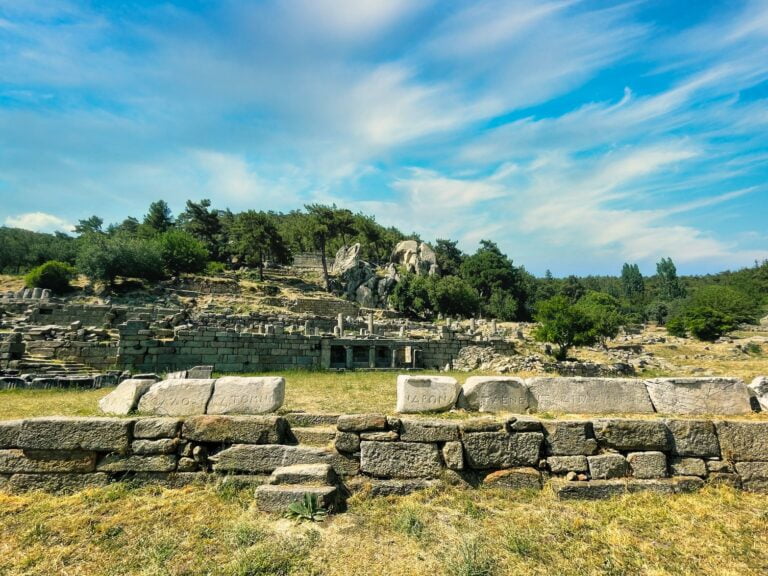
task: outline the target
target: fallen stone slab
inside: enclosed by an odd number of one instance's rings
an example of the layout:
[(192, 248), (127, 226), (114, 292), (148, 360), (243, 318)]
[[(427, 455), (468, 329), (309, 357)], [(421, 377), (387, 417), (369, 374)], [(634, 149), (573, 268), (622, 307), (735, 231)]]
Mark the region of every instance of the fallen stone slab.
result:
[(279, 513), (286, 513), (291, 504), (302, 502), (306, 493), (316, 497), (318, 506), (325, 510), (333, 510), (337, 504), (337, 488), (332, 486), (281, 485), (263, 485), (256, 488), (255, 495), (258, 509), (264, 512)]
[(653, 413), (654, 409), (643, 380), (619, 378), (553, 377), (539, 377), (525, 380), (531, 395), (530, 406), (532, 410), (540, 412), (557, 412), (582, 414), (627, 413)]
[(285, 398), (285, 379), (281, 377), (222, 377), (215, 381), (212, 395), (206, 409), (206, 414), (261, 414), (274, 412), (282, 406)]
[(444, 376), (420, 376), (400, 375), (397, 379), (397, 397), (396, 412), (403, 413), (435, 412), (446, 411), (454, 408), (461, 388), (456, 379)]
[(734, 378), (705, 377), (707, 378), (658, 378), (645, 381), (654, 408), (657, 412), (667, 414), (720, 414), (724, 415), (741, 414), (748, 414), (752, 412), (749, 391), (742, 380)]
[(378, 477), (389, 478), (434, 478), (440, 475), (442, 468), (438, 449), (435, 444), (406, 442), (376, 442), (362, 441), (361, 446), (360, 469), (363, 473)]
[(720, 444), (723, 459), (729, 461), (764, 461), (768, 452), (768, 422), (752, 422), (722, 421), (715, 424)]
[(129, 414), (137, 408), (140, 399), (151, 387), (156, 381), (149, 379), (128, 379), (120, 383), (117, 388), (98, 401), (98, 404), (101, 411), (106, 414), (123, 415)]
[(130, 445), (130, 434), (134, 421), (128, 419), (106, 418), (48, 417), (23, 420), (18, 440), (18, 447), (27, 450), (75, 450), (126, 453)]
[(529, 399), (530, 393), (523, 379), (511, 377), (487, 376), (474, 376), (467, 379), (461, 390), (457, 403), (457, 407), (468, 411), (525, 413), (528, 409), (530, 403)]
[(509, 434), (505, 432), (477, 432), (475, 433), (465, 433), (462, 438), (465, 452), (465, 461), (468, 466), (475, 469), (502, 469), (537, 465), (541, 451), (543, 440), (543, 434), (534, 432)]
[(288, 441), (290, 430), (286, 420), (279, 416), (248, 416), (198, 415), (185, 419), (182, 428), (182, 437), (197, 442), (235, 444), (282, 444)]
[(155, 383), (140, 399), (138, 409), (139, 413), (166, 416), (187, 416), (205, 413), (207, 404), (212, 395), (214, 380), (210, 379), (183, 379), (175, 380), (171, 379)]

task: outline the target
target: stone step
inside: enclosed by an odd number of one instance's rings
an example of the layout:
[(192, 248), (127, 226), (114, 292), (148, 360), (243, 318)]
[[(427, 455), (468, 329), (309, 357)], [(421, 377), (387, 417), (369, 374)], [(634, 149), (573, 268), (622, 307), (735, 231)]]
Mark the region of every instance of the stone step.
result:
[(270, 484), (281, 485), (295, 485), (299, 484), (322, 485), (335, 485), (338, 480), (337, 476), (332, 466), (328, 464), (298, 464), (281, 467), (274, 470), (270, 479)]
[(314, 426), (312, 427), (292, 427), (292, 431), (299, 444), (322, 447), (331, 444), (335, 440), (336, 434), (336, 427)]
[(302, 501), (305, 494), (311, 494), (317, 496), (318, 506), (326, 510), (331, 510), (336, 508), (338, 492), (337, 488), (332, 486), (286, 485), (265, 485), (257, 487), (255, 493), (257, 506), (260, 511), (282, 513), (287, 511), (289, 505)]

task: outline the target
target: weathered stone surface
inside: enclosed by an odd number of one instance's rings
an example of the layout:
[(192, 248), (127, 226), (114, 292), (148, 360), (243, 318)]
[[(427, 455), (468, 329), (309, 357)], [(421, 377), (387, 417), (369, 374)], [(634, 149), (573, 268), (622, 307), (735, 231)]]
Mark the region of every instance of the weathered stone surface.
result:
[(693, 476), (679, 476), (671, 479), (674, 484), (676, 493), (685, 493), (697, 491), (704, 487), (704, 480), (701, 478)]
[(292, 427), (329, 426), (336, 426), (340, 414), (311, 413), (299, 412), (291, 412), (283, 415), (284, 417)]
[(156, 383), (141, 397), (138, 407), (138, 411), (145, 414), (151, 414), (165, 416), (184, 416), (204, 414), (209, 400), (213, 391), (214, 379), (171, 379)]
[(659, 494), (672, 494), (676, 492), (676, 485), (674, 479), (659, 478), (647, 479), (634, 478), (627, 481), (627, 491), (630, 493), (647, 492), (651, 492)]
[(0, 474), (29, 473), (86, 473), (91, 472), (95, 469), (96, 456), (95, 452), (65, 451), (25, 451), (14, 449), (0, 451)]
[(494, 376), (490, 377), (484, 376), (474, 376), (467, 379), (461, 390), (457, 404), (459, 408), (472, 411), (525, 413), (529, 406), (529, 392), (524, 380), (519, 378)]
[(383, 431), (360, 432), (360, 440), (372, 441), (389, 442), (398, 441), (400, 438), (399, 433), (394, 430)]
[(421, 376), (399, 375), (397, 381), (397, 400), (396, 411), (400, 413), (410, 413), (444, 411), (452, 409), (455, 405), (461, 388), (456, 379), (444, 376)]
[(19, 435), (20, 435), (23, 421), (21, 420), (9, 420), (7, 421), (0, 421), (0, 448), (14, 448), (18, 447)]
[(735, 378), (727, 378), (708, 377), (704, 378), (658, 378), (645, 381), (652, 402), (657, 412), (668, 414), (747, 414), (752, 412), (747, 388), (742, 380)]
[(351, 414), (338, 417), (337, 422), (337, 430), (345, 432), (356, 432), (382, 430), (386, 430), (387, 426), (387, 419), (385, 415), (381, 414)]
[(553, 421), (541, 423), (544, 431), (545, 451), (546, 455), (591, 455), (597, 452), (597, 442), (592, 433), (592, 424), (587, 421)]
[(721, 486), (728, 486), (735, 489), (742, 489), (742, 481), (740, 476), (736, 473), (716, 472), (708, 474), (707, 481), (710, 485)]
[(174, 438), (178, 435), (182, 420), (174, 418), (141, 418), (136, 421), (134, 428), (133, 435), (134, 439), (147, 439)]
[(733, 461), (764, 461), (768, 452), (768, 422), (752, 422), (722, 421), (716, 423), (716, 427), (723, 459)]
[(626, 480), (595, 480), (587, 482), (574, 482), (558, 479), (552, 479), (551, 484), (553, 489), (558, 498), (565, 500), (573, 499), (600, 500), (622, 495), (626, 493)]
[(118, 415), (127, 415), (136, 409), (140, 399), (151, 387), (155, 382), (155, 380), (149, 379), (128, 379), (120, 383), (114, 390), (104, 397), (99, 400), (98, 404), (100, 410), (104, 413)]
[(498, 432), (504, 430), (504, 425), (502, 422), (491, 417), (486, 417), (482, 418), (475, 418), (461, 421), (459, 425), (462, 432), (466, 433), (477, 432)]
[(212, 415), (201, 415), (188, 418), (184, 421), (182, 428), (182, 436), (186, 439), (199, 442), (236, 444), (240, 443), (255, 444), (279, 444), (286, 441), (289, 429), (287, 422), (280, 416), (234, 416)]
[(650, 451), (646, 452), (632, 452), (627, 455), (627, 459), (633, 476), (638, 479), (650, 479), (663, 478), (667, 476), (667, 463), (665, 454), (657, 451)]
[(480, 469), (500, 468), (498, 469), (537, 465), (543, 441), (543, 433), (520, 433), (508, 434), (504, 432), (478, 432), (476, 433), (464, 433), (463, 438), (466, 464), (471, 468)]
[(448, 442), (443, 446), (442, 451), (443, 459), (447, 468), (451, 470), (464, 470), (464, 465), (463, 446), (461, 442), (457, 442)]
[(360, 447), (360, 437), (356, 434), (352, 432), (343, 432), (341, 431), (336, 433), (335, 442), (335, 446), (338, 451), (353, 453), (359, 451)]
[(540, 490), (542, 486), (541, 474), (538, 470), (528, 467), (502, 470), (491, 473), (484, 478), (483, 482), (485, 485), (503, 487), (514, 489), (519, 489)]
[(733, 473), (735, 470), (729, 462), (724, 461), (717, 459), (706, 460), (706, 465), (708, 473)]
[(274, 412), (283, 405), (285, 394), (285, 379), (281, 377), (222, 377), (215, 381), (212, 395), (206, 409), (206, 414), (260, 414)]
[(628, 471), (628, 464), (625, 458), (619, 454), (600, 454), (602, 455), (589, 456), (588, 461), (590, 472), (590, 476), (594, 479), (605, 479), (618, 478), (626, 476)]
[(109, 477), (102, 473), (91, 473), (89, 474), (15, 474), (10, 477), (7, 484), (8, 489), (15, 492), (34, 491), (42, 491), (58, 493), (71, 493), (89, 488), (105, 486), (109, 483)]
[(336, 433), (335, 427), (292, 427), (291, 431), (299, 444), (317, 446), (325, 446), (335, 441)]
[(361, 455), (360, 468), (361, 472), (377, 477), (390, 478), (433, 478), (439, 476), (442, 468), (438, 449), (435, 444), (403, 442), (371, 442), (363, 441), (361, 445)]
[(135, 455), (171, 454), (176, 453), (179, 443), (178, 439), (164, 438), (163, 439), (153, 440), (134, 440), (131, 445), (131, 452)]
[(97, 465), (97, 470), (101, 472), (173, 472), (176, 468), (176, 457), (172, 455), (163, 455), (141, 456), (136, 455), (128, 456), (109, 454), (104, 457)]
[(720, 448), (714, 425), (711, 421), (697, 420), (665, 420), (670, 435), (671, 449), (672, 454), (679, 456), (716, 457), (720, 455)]
[(199, 469), (199, 465), (194, 459), (187, 457), (182, 457), (178, 460), (176, 471), (182, 473), (190, 472), (194, 472)]
[(550, 377), (541, 377), (525, 380), (531, 392), (531, 410), (542, 412), (559, 412), (583, 414), (622, 413), (653, 413), (654, 409), (645, 386), (641, 380), (616, 378)]
[(0, 490), (5, 490), (7, 486), (10, 479), (10, 475), (0, 474)]
[(675, 458), (670, 461), (670, 471), (673, 476), (690, 476), (707, 477), (707, 468), (703, 459), (697, 458)]
[(125, 419), (96, 418), (45, 417), (24, 420), (18, 440), (19, 447), (23, 449), (52, 450), (75, 450), (109, 452), (126, 452), (129, 447), (130, 432), (134, 421)]
[(349, 485), (351, 491), (365, 491), (374, 497), (383, 496), (403, 496), (440, 485), (440, 480), (416, 479), (384, 479), (360, 478)]
[(272, 474), (270, 483), (275, 484), (301, 484), (332, 485), (338, 480), (335, 472), (330, 464), (298, 464), (277, 468)]
[(437, 420), (410, 420), (402, 419), (400, 427), (400, 439), (404, 442), (440, 442), (457, 441), (459, 438), (459, 427), (457, 423)]
[(505, 423), (505, 428), (509, 433), (520, 432), (538, 432), (543, 430), (542, 421), (531, 418), (519, 417), (510, 417)]
[(670, 447), (670, 441), (667, 427), (663, 421), (618, 419), (600, 419), (593, 421), (593, 428), (596, 439), (601, 447), (625, 451), (668, 451)]
[(344, 458), (339, 454), (318, 448), (298, 446), (237, 444), (208, 458), (214, 463), (214, 472), (272, 473), (276, 468), (299, 464), (308, 464), (325, 463), (330, 464), (339, 475), (355, 474), (357, 470), (357, 465), (354, 461)]
[(311, 486), (301, 485), (297, 486), (287, 485), (263, 485), (256, 488), (256, 503), (259, 510), (266, 512), (285, 513), (291, 504), (302, 501), (306, 493), (316, 496), (318, 504), (322, 509), (331, 509), (335, 506), (337, 498), (337, 488), (330, 486)]
[[(735, 466), (738, 473), (741, 478), (742, 487), (746, 490), (753, 492), (768, 492), (768, 461), (761, 462), (737, 462)], [(766, 461), (768, 458), (766, 455)]]
[(585, 473), (589, 471), (588, 460), (586, 456), (580, 455), (574, 456), (548, 456), (546, 460), (550, 470), (554, 474), (565, 474), (569, 472), (581, 473)]
[(748, 385), (749, 393), (756, 398), (762, 412), (768, 412), (768, 377), (764, 376), (758, 376)]

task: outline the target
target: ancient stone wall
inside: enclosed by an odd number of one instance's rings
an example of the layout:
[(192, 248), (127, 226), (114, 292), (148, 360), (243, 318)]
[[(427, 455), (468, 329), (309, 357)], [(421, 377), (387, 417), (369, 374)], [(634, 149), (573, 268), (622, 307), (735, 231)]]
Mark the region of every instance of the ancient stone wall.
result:
[[(291, 414), (283, 416), (195, 416), (183, 418), (42, 418), (0, 422), (0, 487), (12, 490), (39, 489), (66, 491), (127, 479), (157, 481), (172, 485), (223, 477), (256, 484), (267, 483), (267, 475), (289, 465), (330, 465), (352, 491), (363, 486), (379, 494), (403, 493), (442, 482), (472, 486), (485, 484), (511, 488), (540, 489), (547, 484), (562, 498), (597, 498), (637, 491), (672, 493), (698, 489), (708, 483), (729, 485), (751, 491), (768, 491), (768, 422), (700, 419), (616, 419), (542, 420), (530, 418), (480, 418), (456, 421), (389, 417), (383, 414), (331, 415)], [(323, 445), (305, 445), (309, 427), (325, 424)]]
[(27, 323), (37, 325), (50, 325), (67, 326), (72, 323), (79, 322), (84, 326), (98, 326), (113, 325), (130, 320), (142, 319), (152, 321), (178, 313), (179, 308), (153, 306), (143, 307), (139, 306), (135, 307), (87, 304), (68, 304), (47, 302), (36, 304), (30, 309), (28, 304), (24, 306), (24, 310), (29, 310), (26, 319)]

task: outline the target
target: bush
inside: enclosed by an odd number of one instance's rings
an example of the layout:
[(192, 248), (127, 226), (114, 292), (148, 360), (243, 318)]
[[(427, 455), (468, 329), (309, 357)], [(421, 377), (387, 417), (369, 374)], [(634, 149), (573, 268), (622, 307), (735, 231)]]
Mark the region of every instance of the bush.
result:
[(49, 261), (31, 270), (25, 277), (25, 285), (30, 288), (40, 288), (49, 289), (57, 293), (63, 293), (70, 289), (70, 281), (74, 279), (77, 273), (74, 267), (66, 263), (58, 261)]
[(735, 318), (728, 314), (707, 306), (696, 306), (685, 309), (681, 314), (670, 319), (667, 324), (668, 333), (675, 336), (685, 337), (689, 332), (694, 338), (705, 341), (714, 341), (735, 328), (738, 324)]
[(670, 319), (666, 326), (667, 331), (670, 335), (678, 337), (687, 337), (687, 330), (685, 320), (681, 317), (675, 317)]
[(172, 275), (177, 275), (181, 273), (193, 273), (200, 272), (205, 269), (209, 254), (204, 245), (190, 234), (179, 230), (171, 230), (162, 234), (158, 240), (165, 269)]
[(575, 345), (587, 345), (595, 343), (598, 339), (593, 323), (580, 307), (572, 303), (570, 299), (562, 295), (558, 295), (539, 303), (536, 318), (540, 325), (534, 333), (535, 338), (540, 341), (553, 343), (558, 345), (559, 349), (556, 354), (557, 360), (565, 360), (568, 350)]
[(621, 306), (619, 301), (614, 297), (606, 293), (601, 292), (589, 291), (577, 304), (578, 309), (588, 318), (592, 325), (595, 338), (605, 345), (607, 338), (613, 338), (617, 335), (620, 328), (625, 322), (625, 318), (621, 312)]
[(162, 253), (159, 244), (153, 240), (133, 238), (123, 235), (108, 237), (94, 234), (88, 236), (83, 242), (77, 257), (78, 269), (93, 281), (101, 281), (110, 286), (118, 276), (151, 280), (157, 280), (164, 277)]
[[(449, 315), (467, 317), (472, 316), (479, 308), (479, 296), (472, 286), (457, 276), (447, 276), (433, 281), (429, 287), (431, 306), (438, 312)], [(517, 303), (513, 301), (515, 308)]]

